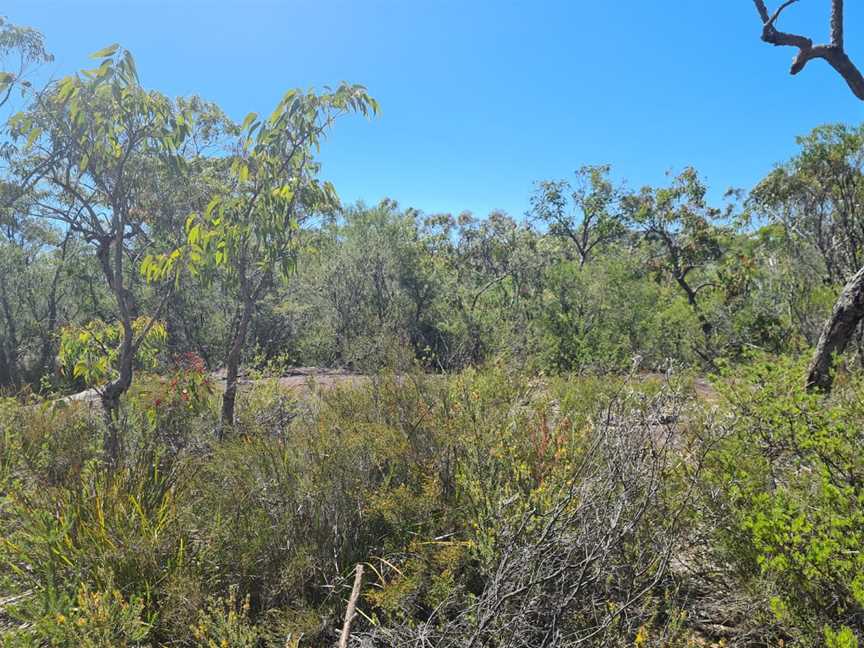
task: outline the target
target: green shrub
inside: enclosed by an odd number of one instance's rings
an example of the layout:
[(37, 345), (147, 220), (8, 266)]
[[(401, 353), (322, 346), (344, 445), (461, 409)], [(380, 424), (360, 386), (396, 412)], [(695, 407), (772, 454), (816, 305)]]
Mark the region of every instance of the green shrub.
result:
[(62, 611), (53, 611), (32, 620), (32, 626), (8, 633), (4, 638), (12, 646), (23, 646), (43, 645), (60, 648), (128, 648), (148, 645), (143, 643), (150, 631), (150, 625), (142, 619), (145, 605), (137, 596), (127, 601), (119, 590), (111, 588), (101, 591), (93, 591), (85, 584), (81, 584), (74, 598), (69, 601)]
[(730, 406), (729, 433), (720, 445), (710, 476), (727, 493), (720, 506), (728, 521), (721, 528), (721, 537), (728, 551), (726, 558), (742, 571), (760, 576), (771, 595), (771, 609), (790, 634), (815, 642), (823, 637), (823, 627), (836, 628), (846, 626), (856, 633), (864, 633), (864, 558), (859, 550), (864, 542), (864, 457), (860, 451), (864, 440), (864, 405), (859, 396), (864, 385), (859, 378), (837, 388), (829, 399), (803, 388), (804, 363), (771, 357), (731, 372), (722, 389)]
[(141, 605), (149, 624), (159, 616), (162, 589), (194, 562), (189, 543), (178, 526), (180, 502), (185, 498), (186, 475), (181, 464), (164, 459), (157, 451), (140, 455), (130, 464), (110, 474), (98, 463), (89, 464), (77, 481), (58, 487), (16, 491), (7, 497), (8, 513), (13, 519), (0, 540), (0, 560), (13, 575), (14, 592), (32, 591), (34, 595), (23, 599), (14, 614), (27, 623), (54, 614), (68, 614), (70, 603), (84, 586), (111, 598), (116, 587), (131, 604)]
[(224, 599), (211, 598), (203, 609), (199, 611), (197, 622), (191, 628), (195, 646), (203, 648), (254, 648), (259, 645), (259, 631), (249, 619), (250, 604), (248, 596), (241, 600), (236, 588), (232, 588)]

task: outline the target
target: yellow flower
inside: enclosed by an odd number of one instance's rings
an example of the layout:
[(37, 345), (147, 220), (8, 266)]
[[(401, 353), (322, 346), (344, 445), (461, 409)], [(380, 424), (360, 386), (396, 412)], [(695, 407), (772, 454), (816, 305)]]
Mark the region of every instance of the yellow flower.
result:
[(647, 644), (649, 638), (648, 631), (644, 625), (640, 627), (634, 641), (634, 645), (638, 648)]
[(63, 614), (59, 613), (56, 616), (57, 624), (61, 624), (65, 623), (66, 619), (66, 618)]

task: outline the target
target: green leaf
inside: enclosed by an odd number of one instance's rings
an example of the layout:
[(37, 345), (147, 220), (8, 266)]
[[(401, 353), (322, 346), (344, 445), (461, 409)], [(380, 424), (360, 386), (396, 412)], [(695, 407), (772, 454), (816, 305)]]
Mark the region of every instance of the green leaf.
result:
[(128, 81), (134, 81), (137, 85), (138, 81), (138, 75), (136, 66), (133, 58), (130, 52), (126, 51), (123, 56), (122, 64), (121, 64), (128, 77)]
[(90, 58), (96, 59), (101, 58), (109, 57), (113, 55), (119, 48), (119, 43), (114, 43), (90, 55)]
[(241, 126), (241, 129), (244, 130), (247, 128), (257, 119), (258, 115), (256, 112), (250, 112), (245, 118)]
[(217, 195), (212, 198), (207, 207), (205, 211), (205, 217), (210, 218), (214, 210), (222, 201), (221, 197)]
[(43, 132), (41, 128), (35, 126), (30, 132), (26, 142), (25, 149), (30, 149), (35, 141), (41, 134)]
[(107, 76), (110, 72), (114, 63), (109, 59), (104, 60), (95, 71), (97, 78), (101, 79)]
[(62, 102), (66, 100), (72, 93), (75, 87), (75, 81), (73, 77), (66, 77), (60, 84), (58, 90), (57, 99)]

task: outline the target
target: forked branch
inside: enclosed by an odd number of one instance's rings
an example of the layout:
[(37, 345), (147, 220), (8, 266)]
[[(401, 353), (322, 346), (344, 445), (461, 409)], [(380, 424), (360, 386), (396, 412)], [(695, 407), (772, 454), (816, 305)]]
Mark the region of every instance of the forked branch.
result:
[(794, 75), (800, 72), (810, 60), (820, 58), (829, 63), (844, 79), (855, 96), (864, 102), (864, 76), (847, 55), (844, 48), (844, 9), (843, 0), (832, 0), (830, 24), (831, 30), (831, 40), (829, 44), (814, 45), (811, 39), (801, 35), (784, 32), (777, 29), (776, 24), (782, 12), (799, 0), (785, 0), (774, 13), (770, 14), (764, 0), (753, 0), (763, 25), (762, 40), (776, 46), (793, 46), (799, 50), (792, 63), (790, 73)]

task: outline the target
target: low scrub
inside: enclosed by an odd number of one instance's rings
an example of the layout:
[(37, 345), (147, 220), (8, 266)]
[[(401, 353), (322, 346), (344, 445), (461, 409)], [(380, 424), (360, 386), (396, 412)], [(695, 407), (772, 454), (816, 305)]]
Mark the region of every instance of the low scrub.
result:
[(324, 646), (337, 641), (357, 564), (366, 567), (350, 641), (362, 646), (565, 646), (814, 645), (852, 646), (861, 630), (860, 499), (860, 386), (842, 383), (828, 402), (806, 394), (797, 384), (800, 368), (791, 362), (757, 360), (715, 380), (717, 395), (697, 398), (687, 379), (631, 377), (530, 378), (497, 366), (446, 377), (421, 374), (381, 374), (363, 384), (291, 393), (264, 379), (242, 393), (234, 429), (218, 426), (218, 401), (207, 382), (177, 376), (149, 379), (131, 393), (124, 411), (126, 446), (122, 463), (109, 471), (99, 457), (101, 422), (85, 404), (0, 405), (0, 559), (2, 563), (0, 615), (4, 646)]

